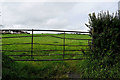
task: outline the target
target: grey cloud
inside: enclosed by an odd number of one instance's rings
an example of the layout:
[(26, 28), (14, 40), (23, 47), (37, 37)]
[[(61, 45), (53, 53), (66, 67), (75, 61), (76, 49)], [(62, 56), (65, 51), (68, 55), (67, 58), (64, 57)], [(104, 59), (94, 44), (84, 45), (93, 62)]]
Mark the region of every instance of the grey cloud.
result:
[(47, 2), (43, 3), (37, 2), (39, 3), (33, 2), (16, 3), (12, 3), (13, 2), (9, 3), (3, 3), (3, 10), (4, 22), (5, 28), (11, 28), (11, 26), (13, 26), (12, 28), (31, 28), (48, 29), (59, 29), (76, 30), (85, 30), (89, 29), (85, 26), (85, 24), (88, 20), (88, 14), (92, 12), (98, 12), (102, 10), (109, 10), (113, 12), (116, 11), (117, 3), (74, 3), (76, 2), (70, 3), (71, 2), (63, 3), (58, 2), (60, 3), (53, 2), (49, 3)]
[[(51, 3), (53, 4), (46, 3), (43, 5), (42, 3), (42, 6), (40, 2), (40, 4), (36, 3), (27, 3), (27, 4), (25, 3), (21, 4), (21, 5), (17, 3), (17, 6), (12, 4), (5, 5), (4, 8), (4, 16), (7, 17), (3, 20), (5, 20), (5, 22), (9, 24), (9, 23), (12, 24), (25, 24), (25, 25), (34, 23), (39, 24), (41, 24), (47, 21), (52, 18), (61, 17), (61, 15), (65, 15), (64, 14), (67, 10), (71, 9), (72, 5), (64, 6), (67, 4), (62, 4), (62, 5), (59, 3)], [(5, 19), (7, 18), (8, 16), (8, 19)]]

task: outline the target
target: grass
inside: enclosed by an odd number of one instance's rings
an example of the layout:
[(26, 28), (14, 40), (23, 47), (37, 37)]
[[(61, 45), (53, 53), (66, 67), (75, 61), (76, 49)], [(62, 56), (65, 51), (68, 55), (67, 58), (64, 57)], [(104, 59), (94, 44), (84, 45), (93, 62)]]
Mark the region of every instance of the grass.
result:
[[(13, 67), (16, 67), (17, 71), (16, 73), (18, 73), (19, 77), (42, 78), (48, 77), (55, 78), (66, 78), (68, 77), (68, 73), (73, 72), (81, 74), (79, 73), (81, 73), (81, 69), (80, 69), (84, 62), (84, 60), (82, 60), (80, 61), (48, 61), (40, 62), (42, 61), (36, 62), (33, 61), (29, 62), (25, 62), (19, 61), (21, 62), (14, 62), (18, 64), (17, 65)], [(41, 44), (50, 44), (63, 45), (63, 39), (61, 39), (57, 37), (62, 37), (63, 38), (64, 36), (63, 34), (34, 34), (34, 36), (40, 36), (38, 37), (34, 37), (34, 43), (40, 43), (38, 44), (34, 44), (33, 47), (33, 53), (34, 55), (37, 54), (39, 55), (44, 54), (63, 54), (63, 51), (38, 51), (41, 50), (63, 50), (63, 46), (47, 45), (38, 45)], [(31, 43), (31, 37), (12, 38), (4, 38), (4, 37), (21, 36), (31, 36), (31, 34), (6, 34), (2, 35), (3, 39), (2, 40), (2, 44), (6, 44), (21, 43)], [(31, 44), (21, 44), (17, 45), (3, 45), (2, 48), (4, 50), (17, 50), (30, 51), (31, 49)], [(86, 40), (75, 40), (65, 39), (65, 45), (88, 45), (88, 41)], [(85, 39), (90, 39), (92, 38), (87, 35), (66, 34), (65, 37), (68, 38)], [(86, 49), (88, 49), (88, 47), (82, 46), (65, 46), (65, 50), (81, 50), (81, 48), (85, 50)], [(61, 59), (64, 57), (62, 56), (42, 56), (36, 57), (34, 56), (34, 59)], [(6, 55), (28, 55), (32, 53), (28, 52), (8, 52), (4, 51), (2, 52)], [(65, 55), (65, 59), (75, 59), (82, 58), (85, 56), (81, 55), (72, 55), (74, 56), (69, 55)], [(82, 54), (82, 52), (78, 51), (66, 51), (65, 54)], [(11, 57), (9, 58), (16, 59), (31, 59), (31, 57)], [(52, 37), (54, 36), (58, 36), (56, 37)], [(46, 35), (47, 36), (44, 36), (42, 35)]]

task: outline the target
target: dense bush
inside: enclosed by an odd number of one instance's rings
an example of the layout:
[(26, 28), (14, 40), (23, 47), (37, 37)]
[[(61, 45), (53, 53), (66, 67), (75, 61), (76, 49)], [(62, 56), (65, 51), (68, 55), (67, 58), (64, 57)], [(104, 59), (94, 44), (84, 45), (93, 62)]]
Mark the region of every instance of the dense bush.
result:
[(120, 79), (120, 74), (118, 74), (118, 70), (120, 70), (119, 67), (120, 61), (119, 63), (120, 59), (120, 41), (119, 43), (120, 39), (120, 20), (118, 16), (118, 13), (114, 14), (111, 15), (109, 12), (100, 12), (96, 17), (95, 13), (91, 14), (89, 14), (89, 24), (86, 24), (87, 27), (89, 27), (91, 33), (90, 36), (92, 36), (93, 39), (91, 52), (89, 53), (90, 61), (92, 68), (90, 68), (94, 73), (98, 72), (99, 73), (98, 75), (96, 74), (97, 77), (102, 77), (107, 78), (111, 76), (112, 77), (116, 77), (114, 78), (119, 77)]
[(15, 68), (16, 63), (10, 58), (7, 56), (3, 54), (2, 57), (3, 55), (2, 60), (2, 79), (4, 80), (8, 80), (8, 79), (12, 80), (18, 78), (18, 74), (16, 73), (17, 71), (16, 66)]

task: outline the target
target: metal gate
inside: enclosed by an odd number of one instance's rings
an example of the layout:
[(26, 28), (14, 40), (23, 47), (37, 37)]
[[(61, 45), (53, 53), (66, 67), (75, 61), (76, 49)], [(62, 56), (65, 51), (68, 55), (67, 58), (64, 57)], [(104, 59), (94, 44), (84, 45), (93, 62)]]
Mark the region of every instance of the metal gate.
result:
[(72, 60), (80, 60), (84, 59), (83, 54), (90, 50), (89, 49), (91, 45), (91, 37), (88, 36), (89, 32), (71, 31), (53, 30), (48, 30), (30, 29), (4, 29), (0, 32), (3, 34), (2, 37), (2, 50), (3, 54), (5, 54), (11, 57), (13, 60), (18, 61), (55, 61)]

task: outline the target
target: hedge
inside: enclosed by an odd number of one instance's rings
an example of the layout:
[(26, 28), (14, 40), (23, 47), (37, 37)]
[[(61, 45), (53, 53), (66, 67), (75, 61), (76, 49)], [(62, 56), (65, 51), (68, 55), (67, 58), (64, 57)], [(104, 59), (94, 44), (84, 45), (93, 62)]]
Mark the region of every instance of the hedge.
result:
[[(102, 76), (106, 77), (111, 76), (111, 77), (117, 75), (117, 77), (119, 76), (120, 79), (120, 73), (118, 74), (118, 73), (120, 69), (119, 67), (120, 63), (119, 60), (120, 62), (120, 41), (119, 43), (120, 39), (120, 21), (119, 16), (117, 12), (114, 14), (115, 13), (110, 14), (107, 10), (107, 12), (103, 12), (103, 11), (101, 12), (96, 15), (95, 13), (89, 14), (89, 23), (85, 25), (91, 30), (89, 30), (91, 34), (90, 35), (93, 39), (92, 44), (92, 48), (88, 54), (90, 61), (91, 64), (94, 64), (91, 66), (95, 68), (90, 68), (94, 70), (90, 70), (95, 72), (94, 73), (98, 71), (99, 74), (98, 74), (100, 78), (100, 73), (102, 78)], [(99, 70), (98, 68), (99, 66)], [(111, 71), (112, 69), (112, 73)]]

